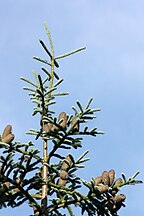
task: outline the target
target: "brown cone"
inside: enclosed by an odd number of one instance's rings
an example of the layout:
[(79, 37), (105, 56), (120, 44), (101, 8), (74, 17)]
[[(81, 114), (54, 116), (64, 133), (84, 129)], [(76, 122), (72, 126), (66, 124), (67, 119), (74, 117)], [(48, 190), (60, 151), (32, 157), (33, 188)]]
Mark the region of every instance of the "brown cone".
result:
[(113, 187), (115, 186), (123, 183), (123, 180), (120, 178), (119, 178), (115, 180)]
[[(79, 123), (77, 123), (73, 128), (73, 130), (72, 130), (74, 133), (79, 131)], [(77, 119), (76, 117), (73, 117), (71, 121), (71, 125), (74, 125), (76, 123)]]
[(109, 169), (108, 176), (109, 174), (109, 178), (110, 182), (109, 180), (109, 185), (110, 187), (113, 183), (115, 178), (115, 172), (112, 168), (110, 171)]
[(117, 203), (121, 203), (125, 201), (126, 197), (124, 194), (120, 194), (114, 197), (114, 201)]
[(9, 144), (10, 143), (13, 141), (15, 136), (13, 135), (15, 134), (8, 134), (8, 135), (2, 138), (2, 142)]
[(68, 174), (65, 170), (62, 170), (60, 173), (60, 178), (63, 180), (68, 180), (69, 175)]
[[(116, 179), (113, 185), (113, 187), (115, 187), (124, 182), (121, 180), (123, 179), (119, 178), (117, 179)], [(113, 188), (111, 192), (112, 195), (114, 195), (120, 190), (117, 188)]]
[(109, 188), (108, 185), (100, 185), (97, 187), (100, 193), (103, 194), (101, 193), (106, 193), (107, 192)]
[(71, 167), (72, 163), (72, 155), (68, 154), (70, 155), (67, 155), (65, 159), (62, 163), (61, 167), (61, 171), (62, 170), (68, 171), (66, 170), (68, 169)]
[(43, 127), (43, 131), (45, 132), (49, 132), (51, 129), (53, 125), (50, 123), (46, 123), (48, 124), (44, 124)]
[(2, 134), (2, 139), (5, 137), (9, 134), (11, 134), (12, 130), (12, 126), (11, 125), (7, 125), (4, 130)]
[(101, 183), (102, 183), (102, 176), (97, 176), (99, 177), (96, 177), (94, 181), (95, 183), (95, 185), (97, 185)]
[(102, 176), (102, 183), (105, 185), (109, 185), (110, 179), (109, 180), (109, 175), (107, 171), (103, 171)]
[(67, 114), (65, 112), (61, 112), (59, 115), (58, 121), (60, 121), (62, 119), (64, 120), (60, 123), (60, 127), (61, 126), (65, 129), (67, 125)]
[(63, 180), (60, 178), (59, 177), (58, 184), (58, 185), (62, 187), (66, 185), (67, 181), (68, 180)]

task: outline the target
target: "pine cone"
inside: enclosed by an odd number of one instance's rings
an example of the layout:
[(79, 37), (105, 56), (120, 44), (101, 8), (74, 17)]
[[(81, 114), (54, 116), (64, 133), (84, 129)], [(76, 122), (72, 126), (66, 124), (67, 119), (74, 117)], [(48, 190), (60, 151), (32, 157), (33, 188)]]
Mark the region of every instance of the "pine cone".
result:
[[(79, 123), (77, 121), (77, 124), (73, 127), (72, 132), (75, 133), (79, 131)], [(76, 123), (77, 119), (76, 117), (73, 117), (71, 121), (71, 125), (74, 125)]]
[(8, 135), (2, 138), (2, 142), (9, 144), (10, 143), (13, 141), (15, 136), (13, 135), (15, 134), (8, 134)]
[(123, 183), (123, 180), (120, 178), (119, 178), (115, 180), (113, 187), (115, 186)]
[(60, 122), (60, 126), (61, 126), (65, 129), (67, 125), (67, 114), (65, 112), (61, 112), (59, 115), (58, 121), (61, 121), (61, 119), (63, 119), (62, 122)]
[(109, 174), (109, 178), (110, 182), (109, 180), (109, 185), (110, 187), (113, 183), (115, 178), (115, 172), (112, 168), (110, 171), (109, 169), (108, 176)]
[(60, 173), (60, 178), (63, 180), (68, 180), (69, 175), (68, 174), (65, 170), (62, 170)]
[(69, 154), (69, 156), (68, 154), (62, 163), (61, 168), (61, 170), (63, 170), (67, 171), (71, 166), (73, 162), (73, 158), (71, 154)]
[(2, 138), (1, 136), (2, 139), (8, 135), (12, 133), (12, 126), (11, 125), (7, 125), (4, 130), (2, 134)]
[(7, 125), (4, 130), (2, 134), (1, 141), (8, 144), (12, 142), (13, 141), (15, 136), (14, 135), (13, 133), (12, 135), (12, 126), (11, 125)]
[(101, 185), (97, 186), (98, 191), (99, 189), (100, 194), (106, 193), (109, 189), (108, 185)]
[(63, 180), (60, 178), (59, 177), (58, 184), (58, 185), (62, 187), (66, 185), (67, 181), (68, 180)]
[[(117, 178), (119, 179), (116, 179), (113, 185), (113, 187), (115, 187), (124, 182), (123, 181), (121, 178)], [(112, 195), (114, 195), (120, 190), (117, 188), (113, 188), (111, 192)]]
[(108, 172), (107, 171), (103, 171), (102, 176), (102, 183), (105, 185), (109, 185), (110, 181)]
[(124, 194), (120, 194), (114, 197), (114, 201), (117, 203), (121, 203), (125, 201), (126, 197)]
[(97, 185), (101, 183), (102, 183), (102, 176), (97, 176), (99, 177), (95, 178), (94, 183), (95, 181), (95, 185)]
[(115, 196), (113, 199), (115, 203), (113, 207), (113, 212), (117, 212), (122, 206), (126, 206), (122, 203), (125, 201), (126, 197), (124, 194), (120, 194), (120, 195)]
[(50, 123), (45, 124), (43, 126), (43, 130), (44, 132), (48, 132), (52, 130), (51, 129), (53, 125)]

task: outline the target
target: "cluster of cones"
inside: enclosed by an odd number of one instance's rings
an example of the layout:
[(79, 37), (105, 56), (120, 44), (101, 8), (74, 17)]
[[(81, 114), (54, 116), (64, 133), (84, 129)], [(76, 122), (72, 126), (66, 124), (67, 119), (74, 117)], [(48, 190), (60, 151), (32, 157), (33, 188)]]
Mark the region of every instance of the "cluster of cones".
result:
[(113, 213), (118, 211), (121, 207), (121, 206), (125, 206), (123, 202), (125, 201), (126, 197), (124, 194), (119, 194), (117, 195), (120, 186), (123, 182), (124, 181), (120, 178), (115, 179), (115, 171), (112, 169), (108, 171), (103, 171), (102, 175), (94, 179), (95, 188), (100, 192), (98, 193), (102, 194), (106, 193), (109, 194), (107, 201), (105, 204), (109, 211)]
[[(103, 171), (101, 176), (96, 177), (94, 180), (95, 189), (102, 195), (103, 194), (109, 194), (108, 198), (105, 204), (105, 206), (109, 211), (113, 213), (118, 211), (121, 207), (121, 206), (125, 206), (123, 202), (125, 201), (126, 197), (124, 194), (117, 194), (119, 190), (119, 188), (123, 182), (124, 181), (120, 178), (115, 179), (115, 171), (112, 169), (108, 171)], [(62, 187), (66, 185), (69, 179), (68, 171), (71, 167), (73, 163), (73, 159), (72, 155), (68, 154), (61, 164), (61, 170), (58, 181), (58, 185)], [(64, 112), (60, 112), (58, 120), (60, 127), (57, 126), (52, 124), (53, 123), (48, 123), (43, 125), (43, 131), (47, 132), (48, 131), (59, 131), (61, 126), (64, 129), (66, 129), (68, 122), (67, 114)], [(9, 144), (13, 141), (15, 136), (12, 132), (12, 127), (11, 125), (7, 125), (3, 131), (2, 136), (1, 134), (0, 140), (1, 142)], [(73, 131), (76, 132), (79, 130), (79, 126), (76, 122), (76, 117), (71, 118), (71, 126), (73, 127)], [(5, 182), (3, 186), (6, 188), (10, 188), (10, 182)], [(15, 187), (15, 192), (19, 191), (19, 189)]]
[[(46, 132), (51, 132), (49, 131), (53, 132), (56, 132), (60, 130), (61, 128), (65, 130), (68, 124), (68, 117), (66, 113), (65, 112), (61, 112), (59, 115), (58, 119), (58, 123), (59, 127), (51, 123), (47, 123), (43, 125), (43, 131)], [(79, 130), (79, 125), (80, 124), (76, 123), (77, 119), (75, 116), (73, 118), (72, 116), (71, 122), (71, 126), (73, 126), (73, 127), (72, 131), (74, 132), (78, 132)]]
[(3, 131), (3, 132), (0, 138), (0, 141), (5, 143), (9, 144), (13, 141), (15, 136), (14, 135), (13, 133), (12, 135), (12, 126), (11, 125), (7, 125)]
[(68, 181), (69, 177), (68, 172), (69, 168), (71, 167), (73, 163), (73, 159), (72, 155), (68, 154), (70, 155), (67, 155), (63, 162), (62, 161), (60, 176), (59, 175), (58, 185), (62, 187), (63, 186), (65, 186)]

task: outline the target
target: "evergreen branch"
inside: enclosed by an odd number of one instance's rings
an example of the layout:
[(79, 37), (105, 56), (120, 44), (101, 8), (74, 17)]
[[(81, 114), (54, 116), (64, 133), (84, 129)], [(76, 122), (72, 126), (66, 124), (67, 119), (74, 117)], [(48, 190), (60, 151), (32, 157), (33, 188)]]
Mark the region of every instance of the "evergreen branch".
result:
[(51, 59), (51, 61), (54, 55), (54, 48), (51, 35), (47, 25), (48, 24), (44, 23), (44, 28), (45, 26), (46, 33), (48, 37), (50, 44), (52, 54)]
[(51, 77), (49, 72), (47, 71), (48, 70), (43, 67), (40, 68), (45, 72), (48, 77), (48, 79), (49, 81)]
[(34, 71), (36, 70), (32, 70), (32, 72), (35, 78), (37, 83), (38, 83), (38, 76), (36, 72)]
[(63, 82), (63, 79), (59, 79), (53, 86), (53, 87), (57, 87), (59, 85)]
[(0, 141), (0, 148), (7, 148), (11, 145)]
[(50, 93), (56, 90), (58, 88), (54, 87), (49, 88), (46, 92), (45, 95), (46, 96), (47, 94), (48, 98), (50, 98), (52, 97), (48, 95), (52, 94)]
[[(42, 46), (51, 59), (52, 59), (52, 55), (51, 54), (42, 40), (39, 40)], [(54, 63), (57, 68), (59, 67), (59, 66), (56, 60), (54, 58)], [(49, 36), (49, 38), (50, 38), (50, 37)]]
[(76, 101), (77, 104), (81, 112), (83, 113), (83, 109), (82, 106), (79, 101)]
[(37, 85), (33, 82), (23, 77), (20, 78), (20, 79), (32, 85), (37, 88)]
[(86, 104), (86, 109), (88, 109), (93, 100), (93, 98), (89, 98), (91, 99), (89, 100), (87, 106)]
[(71, 207), (68, 205), (66, 207), (68, 211), (70, 216), (75, 216), (73, 212)]
[[(15, 145), (18, 143), (14, 143), (13, 145), (9, 144), (6, 144), (6, 147), (8, 150), (9, 151), (17, 152), (21, 154), (26, 156), (30, 156), (31, 154), (31, 152), (26, 151), (22, 149), (19, 148), (27, 145), (26, 144), (22, 145), (24, 144)], [(40, 161), (42, 160), (40, 156), (36, 155), (33, 155), (34, 158)], [(1, 141), (0, 143), (1, 145)]]
[(129, 179), (134, 179), (139, 175), (140, 171), (138, 171)]
[[(90, 205), (90, 202), (89, 197), (82, 194), (78, 191), (77, 190), (73, 190), (67, 187), (63, 187), (63, 190), (65, 190), (67, 195), (69, 194), (72, 197), (69, 199), (63, 199), (61, 200), (60, 198), (59, 202), (56, 203), (56, 205), (53, 205), (53, 204), (48, 207), (48, 213), (53, 212), (56, 207), (57, 209), (72, 205), (76, 205), (81, 206), (81, 203), (85, 202), (85, 205)], [(53, 184), (53, 187), (58, 189), (58, 193), (60, 190), (60, 186), (50, 183), (51, 187)], [(92, 207), (95, 208), (95, 212), (96, 210), (98, 208)]]
[(122, 187), (126, 185), (130, 185), (141, 184), (144, 182), (140, 180), (135, 180), (136, 176), (141, 172), (137, 171), (139, 172), (136, 172), (133, 176), (128, 178), (128, 180), (126, 180), (126, 178), (124, 174), (122, 174), (122, 176), (124, 180), (125, 181), (121, 183), (113, 186), (113, 189)]
[(26, 190), (21, 186), (19, 185), (21, 184), (15, 183), (17, 182), (8, 177), (3, 176), (4, 179), (10, 183), (16, 187), (14, 188), (16, 188), (21, 192), (19, 192), (22, 197), (25, 196), (27, 200), (31, 203), (32, 203), (36, 206), (39, 211), (40, 213), (41, 211), (41, 209), (39, 205), (35, 200), (29, 193), (27, 190)]
[(39, 199), (37, 200), (41, 199), (41, 195), (39, 194), (30, 194), (31, 197), (35, 199)]
[(67, 92), (59, 92), (51, 95), (55, 97), (58, 96), (65, 96), (70, 94)]
[(75, 164), (81, 163), (81, 162), (85, 156), (87, 154), (88, 154), (89, 151), (87, 149), (75, 162)]
[(46, 77), (43, 81), (43, 86), (48, 80), (49, 82), (49, 77)]
[(74, 110), (75, 114), (76, 115), (80, 114), (79, 113), (75, 107), (73, 105), (72, 108)]
[(38, 73), (38, 79), (40, 88), (43, 94), (44, 91), (42, 79), (40, 75)]
[(48, 55), (49, 55), (50, 59), (52, 59), (52, 56), (45, 44), (41, 39), (39, 41), (42, 46)]
[(35, 90), (29, 87), (23, 87), (24, 90), (29, 90), (27, 91), (35, 92)]
[[(96, 134), (102, 134), (104, 133), (100, 131), (96, 131), (97, 128), (91, 129), (91, 131), (86, 131), (87, 127), (84, 131), (85, 132), (77, 132), (73, 133), (73, 130), (78, 123), (82, 121), (85, 121), (85, 119), (92, 119), (96, 117), (94, 116), (86, 116), (86, 114), (92, 113), (93, 115), (93, 112), (88, 108), (88, 104), (87, 107), (87, 108), (85, 111), (82, 107), (82, 106), (78, 100), (77, 103), (78, 107), (79, 105), (80, 111), (79, 113), (74, 107), (75, 112), (77, 113), (77, 117), (74, 122), (75, 123), (71, 124), (70, 128), (65, 133), (62, 138), (61, 137), (58, 141), (57, 139), (56, 146), (55, 144), (49, 155), (49, 161), (50, 159), (55, 152), (56, 152), (58, 148), (61, 148), (61, 144), (63, 149), (63, 147), (62, 143), (66, 143), (65, 144), (70, 145), (75, 148), (80, 147), (81, 147), (81, 143), (75, 142), (76, 141), (75, 139), (73, 143), (71, 138), (69, 144), (67, 142), (69, 136), (74, 135), (89, 135), (96, 136)], [(91, 100), (88, 103), (89, 105), (92, 100)], [(97, 111), (97, 109), (92, 110), (95, 111)]]
[(66, 57), (81, 51), (86, 49), (86, 47), (81, 47), (83, 48), (79, 48), (66, 53), (62, 55), (58, 56), (55, 58), (56, 60), (62, 58)]
[(58, 81), (59, 79), (59, 77), (55, 71), (54, 72), (54, 76)]
[(33, 59), (37, 60), (50, 66), (51, 66), (51, 62), (50, 64), (47, 60), (44, 60), (36, 56), (33, 56)]

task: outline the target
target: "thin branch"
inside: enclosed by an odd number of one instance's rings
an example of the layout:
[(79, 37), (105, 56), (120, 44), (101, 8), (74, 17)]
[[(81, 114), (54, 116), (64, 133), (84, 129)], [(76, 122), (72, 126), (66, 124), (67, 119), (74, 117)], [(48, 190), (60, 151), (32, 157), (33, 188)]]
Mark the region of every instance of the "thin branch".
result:
[(86, 47), (81, 47), (83, 48), (79, 48), (66, 53), (56, 57), (55, 59), (58, 59), (63, 58), (69, 56), (78, 52), (86, 49)]

